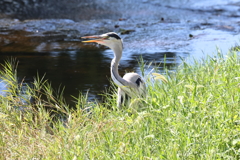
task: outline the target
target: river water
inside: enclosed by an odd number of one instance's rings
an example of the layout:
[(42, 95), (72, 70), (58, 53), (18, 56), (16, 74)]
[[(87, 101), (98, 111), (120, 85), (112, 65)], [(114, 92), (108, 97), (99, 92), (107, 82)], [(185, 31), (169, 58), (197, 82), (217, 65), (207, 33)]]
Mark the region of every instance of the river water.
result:
[[(140, 72), (138, 60), (141, 55), (145, 62), (154, 62), (152, 67), (157, 67), (160, 71), (165, 57), (166, 65), (170, 70), (174, 70), (182, 61), (182, 59), (191, 61), (192, 57), (198, 60), (208, 55), (213, 55), (216, 51), (217, 46), (225, 54), (229, 48), (239, 45), (240, 5), (240, 1), (234, 0), (220, 0), (212, 2), (205, 0), (196, 1), (190, 0), (155, 1), (145, 0), (140, 1), (132, 0), (117, 2), (106, 0), (88, 2), (88, 1), (73, 0), (71, 3), (64, 2), (57, 4), (53, 10), (46, 7), (53, 7), (51, 3), (47, 2), (38, 6), (35, 10), (27, 5), (21, 7), (26, 9), (8, 13), (3, 12), (0, 15), (0, 64), (10, 57), (14, 57), (19, 61), (18, 68), (18, 77), (20, 82), (24, 78), (26, 83), (31, 83), (36, 75), (45, 76), (52, 84), (53, 88), (57, 89), (60, 85), (65, 87), (65, 97), (69, 103), (72, 101), (71, 95), (76, 96), (80, 93), (89, 93), (89, 100), (101, 99), (101, 95), (109, 86), (110, 73), (109, 71), (111, 59), (113, 58), (112, 51), (105, 47), (94, 44), (82, 44), (80, 37), (87, 35), (98, 34), (113, 31), (119, 33), (124, 42), (124, 53), (119, 68), (120, 75), (124, 75), (125, 72)], [(6, 3), (8, 6), (10, 11), (12, 6)], [(150, 72), (149, 68), (146, 73)]]

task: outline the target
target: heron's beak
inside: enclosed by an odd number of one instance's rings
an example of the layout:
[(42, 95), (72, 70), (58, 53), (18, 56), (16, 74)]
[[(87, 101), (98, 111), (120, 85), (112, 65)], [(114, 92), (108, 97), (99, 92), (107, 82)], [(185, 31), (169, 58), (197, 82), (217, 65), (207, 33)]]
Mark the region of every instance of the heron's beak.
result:
[(84, 39), (89, 38), (90, 40), (90, 38), (94, 40), (81, 41), (87, 43), (94, 42), (98, 42), (102, 41), (102, 37), (98, 35), (93, 35), (95, 36), (90, 36), (80, 37)]

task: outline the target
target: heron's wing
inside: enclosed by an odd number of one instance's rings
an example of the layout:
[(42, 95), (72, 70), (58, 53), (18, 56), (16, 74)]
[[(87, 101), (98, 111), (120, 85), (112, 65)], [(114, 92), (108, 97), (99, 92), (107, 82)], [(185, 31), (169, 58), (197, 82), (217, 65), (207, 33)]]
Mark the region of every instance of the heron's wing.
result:
[[(136, 73), (128, 73), (124, 75), (123, 79), (124, 79), (129, 82), (129, 86), (126, 87), (129, 87), (131, 91), (130, 95), (131, 97), (136, 96), (145, 96), (146, 92), (146, 86), (144, 81), (141, 77), (141, 76)], [(127, 91), (126, 92), (127, 94)]]

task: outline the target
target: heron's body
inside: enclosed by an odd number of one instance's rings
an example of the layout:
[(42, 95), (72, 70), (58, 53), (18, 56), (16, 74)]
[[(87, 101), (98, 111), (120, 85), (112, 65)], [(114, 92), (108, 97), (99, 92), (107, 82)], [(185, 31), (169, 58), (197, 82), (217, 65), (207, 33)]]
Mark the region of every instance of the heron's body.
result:
[(123, 104), (126, 105), (129, 103), (130, 98), (134, 98), (145, 97), (146, 93), (146, 87), (144, 82), (142, 78), (136, 73), (128, 73), (124, 75), (123, 78), (125, 80), (129, 83), (131, 87), (119, 87), (118, 90), (118, 98), (117, 100), (118, 106), (123, 105)]
[(115, 84), (119, 87), (118, 90), (118, 97), (117, 101), (118, 107), (125, 105), (128, 103), (130, 98), (135, 98), (144, 97), (146, 94), (146, 88), (144, 80), (143, 80), (139, 74), (135, 73), (128, 73), (123, 76), (123, 78), (119, 75), (118, 70), (118, 68), (119, 62), (122, 56), (122, 52), (123, 46), (121, 38), (115, 33), (114, 32), (110, 32), (105, 34), (97, 36), (92, 36), (82, 37), (85, 38), (99, 38), (94, 40), (84, 41), (85, 42), (94, 42), (107, 46), (114, 51), (114, 58), (112, 59), (110, 73), (111, 71), (111, 77)]

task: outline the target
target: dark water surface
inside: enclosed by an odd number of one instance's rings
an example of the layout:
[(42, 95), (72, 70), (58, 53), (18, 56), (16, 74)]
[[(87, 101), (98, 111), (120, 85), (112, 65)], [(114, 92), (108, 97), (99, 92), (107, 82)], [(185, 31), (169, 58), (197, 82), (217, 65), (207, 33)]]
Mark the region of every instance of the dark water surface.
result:
[[(11, 52), (7, 53), (1, 53), (0, 58), (0, 63), (4, 63), (4, 61), (10, 59), (10, 57), (16, 58), (18, 62), (18, 75), (19, 81), (25, 80), (25, 82), (30, 83), (32, 82), (34, 77), (39, 76), (49, 80), (55, 90), (61, 87), (65, 86), (65, 97), (68, 102), (72, 101), (71, 95), (78, 96), (79, 92), (86, 93), (88, 92), (89, 96), (89, 100), (97, 99), (101, 99), (100, 93), (101, 94), (109, 88), (110, 82), (110, 67), (111, 59), (113, 56), (111, 50), (106, 50), (103, 48), (97, 48), (93, 49), (86, 49), (70, 51), (57, 51), (49, 53), (37, 53), (39, 52), (31, 53), (15, 53)], [(119, 73), (123, 76), (127, 72), (137, 72), (141, 74), (138, 63), (138, 59), (139, 59), (141, 55), (145, 62), (154, 62), (152, 67), (156, 66), (161, 70), (164, 57), (166, 56), (166, 64), (170, 69), (174, 69), (176, 65), (180, 63), (180, 58), (175, 57), (179, 54), (183, 57), (189, 55), (186, 53), (174, 53), (168, 52), (164, 53), (160, 53), (144, 54), (140, 55), (138, 54), (123, 58), (122, 62), (119, 67)], [(149, 68), (146, 73), (150, 72)]]

